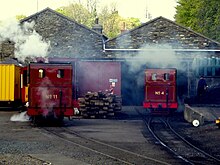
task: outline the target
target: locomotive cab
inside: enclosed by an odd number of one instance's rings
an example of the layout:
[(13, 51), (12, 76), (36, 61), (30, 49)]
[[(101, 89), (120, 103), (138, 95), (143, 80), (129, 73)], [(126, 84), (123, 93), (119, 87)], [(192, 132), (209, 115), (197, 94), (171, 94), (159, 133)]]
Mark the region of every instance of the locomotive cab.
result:
[(171, 69), (168, 68), (164, 69), (147, 69), (145, 72), (145, 99), (143, 103), (143, 107), (149, 110), (153, 114), (170, 114), (171, 111), (176, 110), (178, 106), (177, 102), (176, 89), (176, 69)]
[(28, 109), (27, 114), (33, 118), (39, 117), (39, 116), (47, 118), (53, 118), (61, 120), (65, 117), (69, 117), (75, 114), (72, 98), (73, 94), (72, 93), (72, 65), (70, 64), (40, 63), (31, 63), (29, 66), (29, 105)]

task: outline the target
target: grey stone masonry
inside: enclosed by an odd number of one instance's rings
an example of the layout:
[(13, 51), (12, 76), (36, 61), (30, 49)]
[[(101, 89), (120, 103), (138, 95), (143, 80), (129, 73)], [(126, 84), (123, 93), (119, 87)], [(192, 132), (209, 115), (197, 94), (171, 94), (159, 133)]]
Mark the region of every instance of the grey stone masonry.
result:
[(105, 49), (146, 49), (153, 46), (158, 47), (163, 46), (161, 47), (167, 46), (173, 49), (220, 49), (220, 43), (212, 40), (185, 27), (179, 25), (174, 22), (163, 17), (159, 17), (145, 23), (138, 27), (124, 33), (123, 33), (117, 37), (107, 41), (105, 44)]
[(98, 58), (103, 56), (103, 40), (107, 39), (106, 37), (90, 29), (83, 25), (79, 24), (73, 20), (69, 18), (64, 16), (57, 12), (48, 8), (47, 8), (42, 11), (35, 14), (21, 21), (21, 23), (35, 21), (34, 29), (38, 32), (37, 33), (41, 35), (45, 41), (50, 42), (50, 47), (48, 57), (57, 57), (84, 58), (91, 57)]
[(8, 41), (2, 41), (4, 42), (0, 42), (0, 60), (4, 60), (6, 58), (10, 58), (8, 57), (12, 58), (14, 57), (14, 53), (15, 47), (14, 42)]

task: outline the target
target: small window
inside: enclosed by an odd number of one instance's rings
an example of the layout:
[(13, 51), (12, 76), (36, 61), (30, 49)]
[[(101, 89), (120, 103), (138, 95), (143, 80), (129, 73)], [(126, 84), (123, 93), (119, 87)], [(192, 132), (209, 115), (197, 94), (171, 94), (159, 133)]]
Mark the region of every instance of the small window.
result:
[(27, 86), (27, 70), (24, 70), (23, 73), (23, 85), (26, 86)]
[(39, 78), (44, 78), (45, 77), (45, 73), (44, 69), (40, 69), (38, 70), (39, 74)]
[(64, 76), (64, 70), (63, 69), (59, 69), (57, 73), (57, 78), (63, 78)]
[(200, 67), (198, 71), (198, 74), (201, 75), (205, 75), (205, 73), (204, 68)]
[(164, 76), (164, 80), (169, 80), (170, 78), (170, 74), (169, 73), (165, 73)]
[(207, 67), (207, 76), (212, 76), (212, 67)]
[(216, 65), (217, 61), (215, 57), (212, 57), (211, 60), (211, 65), (214, 66)]
[(220, 65), (220, 58), (216, 58), (216, 65)]
[(215, 74), (216, 76), (220, 76), (220, 68), (219, 67), (215, 69)]
[(157, 80), (157, 75), (158, 74), (154, 73), (152, 75), (152, 80)]

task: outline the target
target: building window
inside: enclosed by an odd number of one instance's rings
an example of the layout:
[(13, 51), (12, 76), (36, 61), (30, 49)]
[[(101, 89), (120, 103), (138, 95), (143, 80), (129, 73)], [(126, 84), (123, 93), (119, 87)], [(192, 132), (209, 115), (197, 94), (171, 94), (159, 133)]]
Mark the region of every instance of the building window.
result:
[(196, 64), (197, 64), (196, 67), (196, 72), (198, 76), (201, 75), (212, 77), (219, 77), (220, 75), (220, 58), (218, 57), (214, 57), (215, 56), (211, 57), (206, 57), (201, 59), (197, 59)]
[(200, 67), (198, 70), (198, 74), (201, 75), (205, 75), (204, 68)]
[(57, 78), (63, 78), (64, 76), (64, 70), (63, 69), (59, 69), (57, 73)]
[(207, 76), (212, 76), (212, 67), (207, 67)]
[(40, 69), (38, 70), (39, 74), (39, 78), (44, 78), (45, 76), (45, 70), (44, 69)]
[(216, 76), (220, 76), (220, 68), (218, 67), (216, 68), (215, 69), (215, 74)]

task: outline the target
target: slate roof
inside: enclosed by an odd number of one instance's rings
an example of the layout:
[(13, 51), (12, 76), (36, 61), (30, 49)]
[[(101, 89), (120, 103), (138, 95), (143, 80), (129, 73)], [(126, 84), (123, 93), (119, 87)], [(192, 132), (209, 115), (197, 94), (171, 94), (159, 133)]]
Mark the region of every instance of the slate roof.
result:
[(88, 27), (84, 25), (79, 23), (72, 19), (56, 11), (51, 9), (51, 8), (48, 7), (44, 9), (25, 18), (21, 20), (20, 21), (21, 24), (25, 22), (31, 22), (30, 20), (34, 19), (32, 18), (37, 18), (40, 14), (45, 12), (48, 11), (59, 16), (59, 17), (63, 17), (62, 18), (72, 22), (76, 24), (82, 28), (93, 32), (97, 34), (98, 35), (99, 35), (103, 36), (106, 41), (108, 38), (108, 37), (95, 31)]
[(174, 49), (197, 50), (220, 50), (220, 43), (193, 31), (190, 29), (182, 26), (168, 19), (161, 16), (154, 19), (139, 26), (133, 29), (123, 33), (116, 37), (105, 42), (105, 46), (106, 50), (117, 49), (130, 49), (128, 50), (137, 49), (142, 49), (146, 48), (151, 45), (161, 45), (170, 46)]
[(30, 22), (35, 21), (34, 29), (42, 36), (45, 40), (50, 41), (50, 50), (48, 56), (50, 57), (54, 57), (83, 58), (91, 57), (94, 58), (98, 58), (103, 56), (103, 43), (107, 38), (107, 37), (83, 25), (78, 23), (74, 20), (67, 17), (49, 8), (47, 8), (30, 16), (20, 21), (22, 24), (26, 22)]

